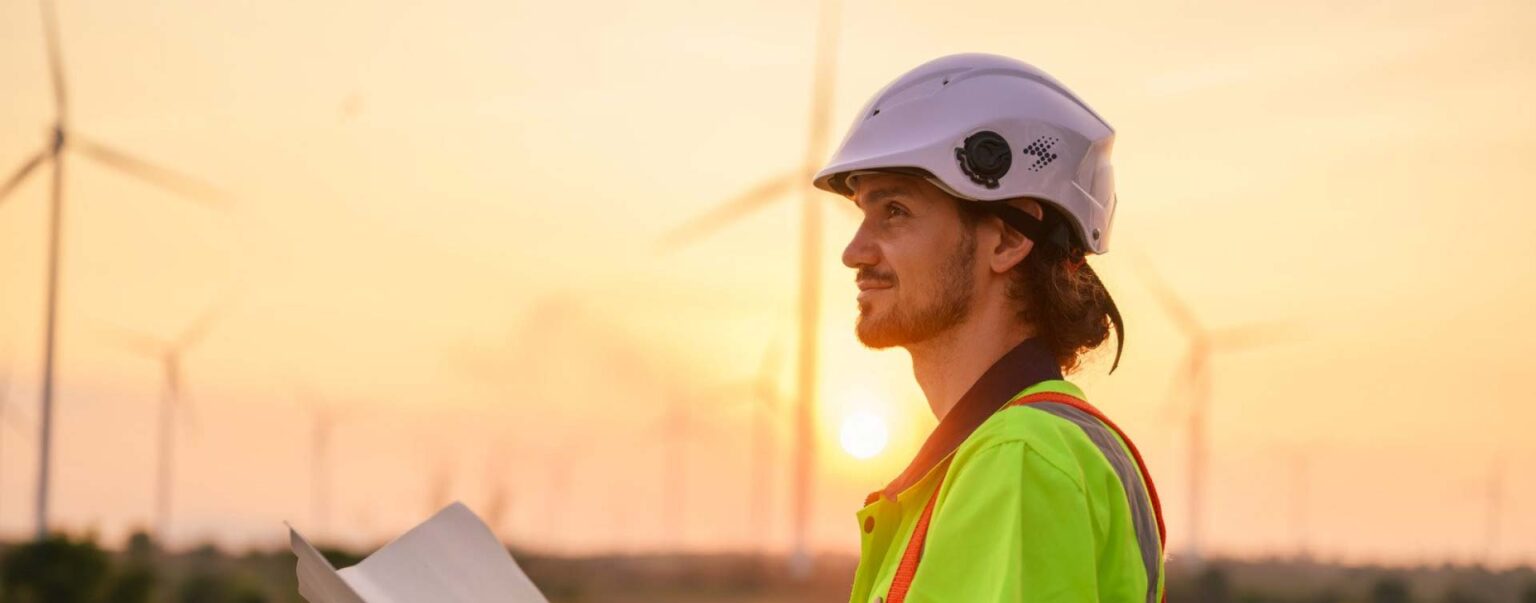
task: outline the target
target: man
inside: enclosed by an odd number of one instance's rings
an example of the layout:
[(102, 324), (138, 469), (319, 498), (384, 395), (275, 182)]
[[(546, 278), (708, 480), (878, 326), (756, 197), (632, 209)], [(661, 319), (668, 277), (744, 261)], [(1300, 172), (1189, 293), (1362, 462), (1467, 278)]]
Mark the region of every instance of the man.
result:
[(938, 58), (903, 75), (873, 97), (815, 185), (850, 197), (864, 213), (863, 221), (842, 255), (844, 263), (857, 271), (860, 341), (871, 348), (904, 347), (911, 355), (915, 376), (940, 423), (902, 474), (870, 497), (857, 515), (862, 533), (861, 557), (851, 594), (851, 602), (1090, 601), (1155, 603), (1162, 598), (1164, 533), (1155, 490), (1131, 441), (1083, 399), (1084, 392), (1061, 376), (1078, 368), (1082, 356), (1124, 328), (1109, 294), (1083, 256), (1106, 251), (1115, 200), (1109, 155), (1114, 131), (1067, 88), (1033, 66), (1003, 57), (971, 54)]

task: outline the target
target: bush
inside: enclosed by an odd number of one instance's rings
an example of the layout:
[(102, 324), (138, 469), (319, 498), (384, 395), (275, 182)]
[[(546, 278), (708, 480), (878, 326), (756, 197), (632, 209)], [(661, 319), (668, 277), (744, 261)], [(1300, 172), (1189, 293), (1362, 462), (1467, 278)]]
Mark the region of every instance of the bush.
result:
[(1399, 578), (1391, 577), (1381, 577), (1372, 588), (1371, 603), (1409, 603), (1411, 599), (1410, 591), (1408, 585)]
[(106, 603), (149, 603), (154, 593), (156, 578), (153, 568), (146, 565), (133, 565), (119, 573), (108, 588), (105, 599)]
[(183, 583), (177, 598), (178, 603), (266, 603), (267, 597), (261, 591), (233, 578), (210, 573), (200, 573), (192, 576)]
[(53, 535), (44, 540), (19, 545), (8, 554), (0, 565), (0, 576), (4, 576), (0, 588), (0, 599), (16, 603), (95, 603), (101, 599), (109, 573), (109, 558), (89, 537), (76, 542), (65, 535)]

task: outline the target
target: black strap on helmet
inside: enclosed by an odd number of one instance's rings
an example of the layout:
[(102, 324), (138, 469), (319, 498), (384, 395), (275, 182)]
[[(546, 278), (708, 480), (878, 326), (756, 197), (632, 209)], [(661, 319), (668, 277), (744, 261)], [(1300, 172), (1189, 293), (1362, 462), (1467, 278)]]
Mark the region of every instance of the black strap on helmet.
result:
[[(1066, 221), (1047, 211), (1047, 220), (1038, 219), (1023, 210), (1013, 206), (1004, 201), (977, 202), (979, 206), (996, 216), (1009, 226), (1033, 241), (1055, 245), (1066, 252), (1070, 261), (1079, 262), (1083, 260), (1082, 248), (1074, 244), (1070, 229)], [(1125, 329), (1123, 319), (1113, 299), (1105, 287), (1106, 300), (1108, 304), (1108, 313), (1116, 332), (1117, 344), (1116, 355), (1108, 374), (1112, 374), (1117, 367), (1123, 349)]]
[(1049, 223), (1003, 201), (993, 201), (989, 202), (977, 202), (980, 207), (998, 217), (1006, 224), (1033, 241), (1049, 243), (1068, 251), (1073, 248), (1071, 237), (1065, 221), (1058, 219), (1049, 219)]

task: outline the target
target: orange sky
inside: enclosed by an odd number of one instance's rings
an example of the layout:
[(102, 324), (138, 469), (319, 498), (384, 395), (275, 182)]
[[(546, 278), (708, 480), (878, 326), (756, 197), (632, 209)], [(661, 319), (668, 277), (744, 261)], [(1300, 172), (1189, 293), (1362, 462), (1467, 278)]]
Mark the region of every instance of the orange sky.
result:
[[(744, 548), (758, 532), (747, 518), (750, 402), (744, 392), (770, 349), (780, 350), (779, 389), (791, 392), (798, 214), (788, 201), (671, 255), (651, 252), (656, 237), (728, 196), (798, 165), (805, 139), (815, 2), (684, 3), (665, 0), (595, 9), (546, 3), (62, 3), (58, 8), (77, 130), (214, 182), (237, 197), (232, 213), (210, 212), (79, 159), (69, 164), (55, 510), (60, 525), (118, 538), (149, 516), (158, 368), (99, 335), (113, 325), (170, 335), (228, 289), (240, 300), (186, 361), (194, 407), (182, 450), (174, 541), (279, 544), (283, 518), (310, 524), (310, 411), (297, 390), (344, 408), (335, 436), (333, 537), (370, 543), (410, 527), (445, 497), (486, 509), (496, 475), (511, 501), (498, 528), (506, 538), (569, 551)], [(1536, 12), (1528, 2), (1444, 3), (1103, 3), (845, 3), (833, 116), (839, 134), (867, 95), (909, 67), (946, 52), (985, 51), (1016, 56), (1055, 73), (1116, 126), (1120, 205), (1112, 253), (1096, 260), (1130, 325), (1124, 363), (1112, 377), (1102, 356), (1075, 379), (1139, 441), (1166, 497), (1174, 539), (1184, 525), (1182, 408), (1166, 401), (1183, 342), (1135, 273), (1145, 257), (1212, 326), (1276, 320), (1295, 328), (1296, 342), (1216, 358), (1208, 535), (1217, 552), (1251, 555), (1308, 548), (1327, 557), (1397, 562), (1481, 558), (1487, 547), (1487, 478), (1496, 457), (1506, 463), (1496, 560), (1536, 562), (1536, 473), (1536, 448), (1520, 429), (1533, 423), (1536, 277), (1536, 41), (1527, 34)], [(895, 475), (934, 423), (901, 352), (868, 352), (851, 337), (855, 287), (837, 257), (855, 222), (828, 196), (824, 275), (822, 455), (813, 540), (820, 550), (856, 551), (853, 515), (865, 493)], [(0, 535), (28, 533), (34, 484), (46, 179), (35, 178), (0, 206), (0, 356), (13, 358), (7, 426), (0, 426)], [(0, 174), (43, 145), (51, 113), (37, 7), (24, 1), (0, 6)], [(689, 459), (688, 525), (667, 536), (656, 487), (663, 449), (653, 427), (672, 399), (692, 399), (700, 428)], [(893, 424), (890, 448), (862, 462), (836, 448), (836, 423), (852, 411), (877, 412)], [(783, 479), (774, 480), (769, 545), (787, 546)]]

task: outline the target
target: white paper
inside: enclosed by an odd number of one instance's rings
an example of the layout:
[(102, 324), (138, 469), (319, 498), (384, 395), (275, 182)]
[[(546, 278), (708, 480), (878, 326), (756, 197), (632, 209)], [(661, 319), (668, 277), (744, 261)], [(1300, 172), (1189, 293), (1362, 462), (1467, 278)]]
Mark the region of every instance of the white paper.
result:
[(476, 515), (461, 503), (455, 502), (354, 566), (338, 571), (290, 525), (291, 546), (298, 558), (297, 569), (300, 594), (310, 603), (548, 603), (492, 532)]

